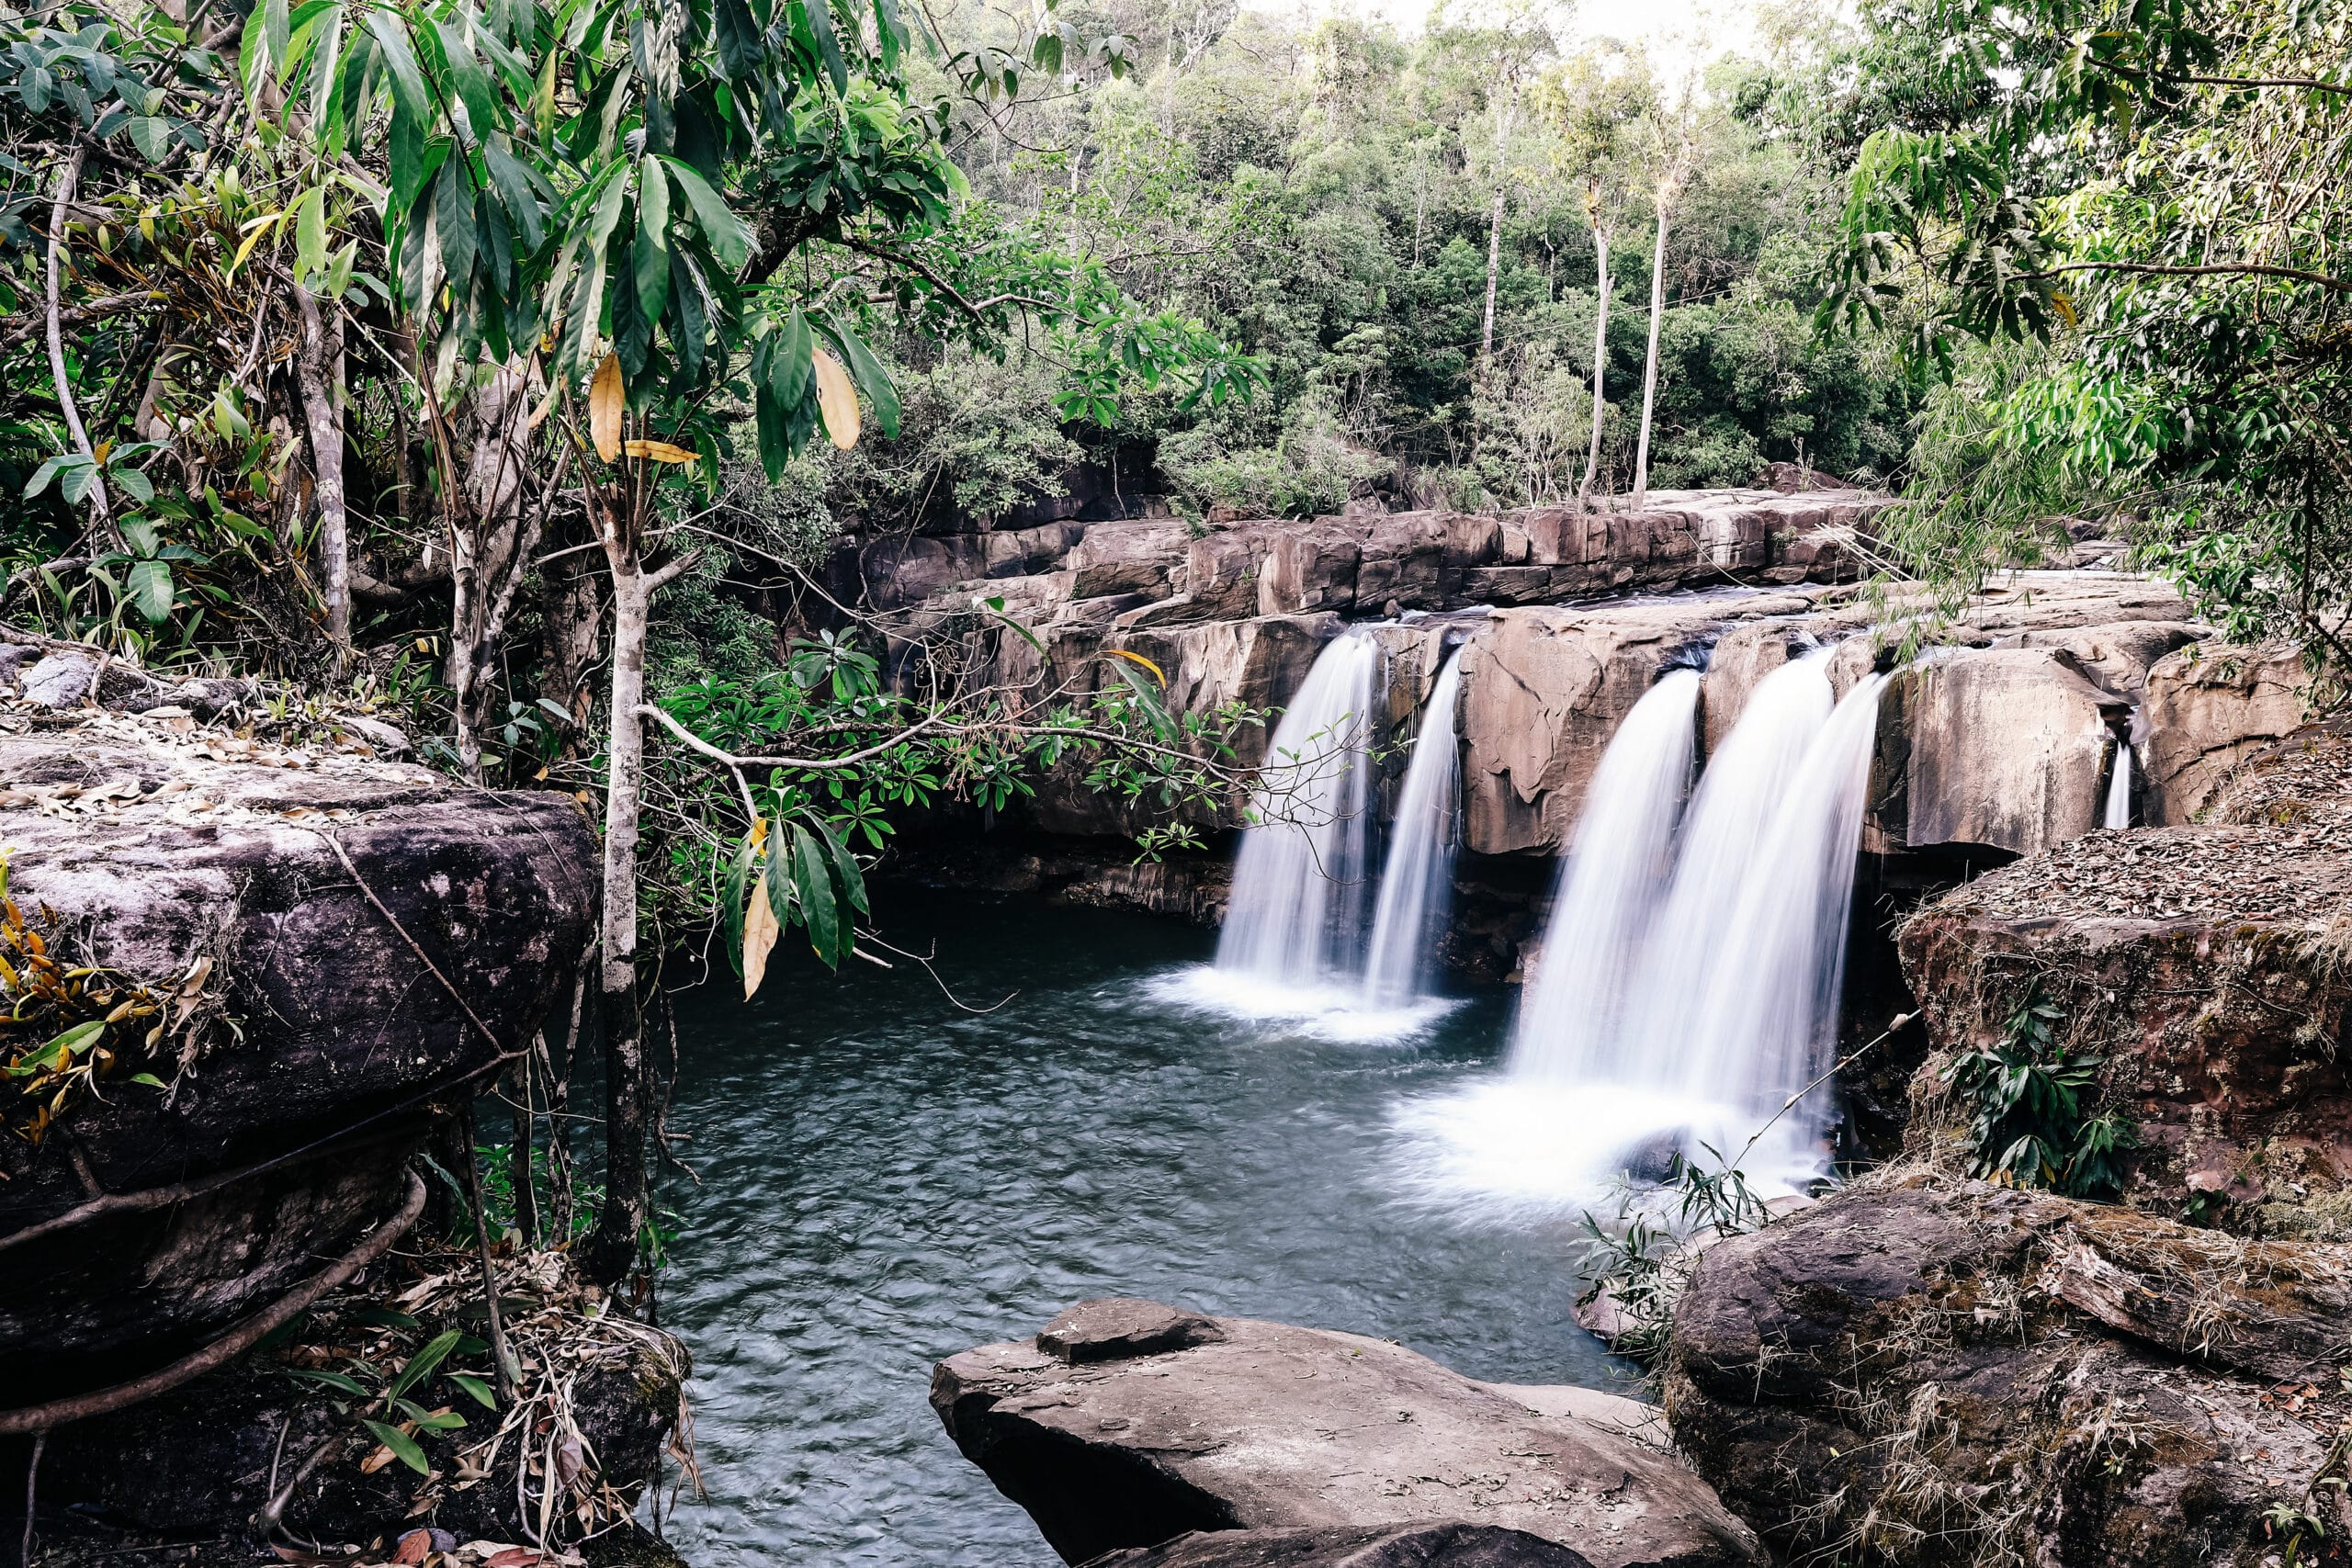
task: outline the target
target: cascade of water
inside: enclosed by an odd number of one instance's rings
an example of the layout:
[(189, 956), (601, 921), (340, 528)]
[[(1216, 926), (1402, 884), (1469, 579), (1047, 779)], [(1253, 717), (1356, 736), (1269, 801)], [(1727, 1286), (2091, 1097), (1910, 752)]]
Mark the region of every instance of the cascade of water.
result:
[(1665, 885), (1672, 834), (1693, 767), (1699, 673), (1688, 669), (1668, 672), (1632, 709), (1619, 726), (1589, 784), (1570, 852), (1565, 857), (1537, 969), (1523, 998), (1509, 1061), (1514, 1077), (1585, 1082), (1614, 1048), (1627, 984)]
[(1429, 696), (1403, 786), (1380, 885), (1364, 980), (1364, 999), (1376, 1009), (1404, 1006), (1420, 996), (1427, 959), (1450, 897), (1456, 831), (1459, 750), (1457, 717), (1460, 654), (1458, 650), (1445, 663)]
[[(2102, 827), (2110, 829), (2128, 829), (2131, 825), (2133, 759), (2132, 739), (2120, 737), (2114, 756), (2109, 784), (2105, 802)], [(2133, 711), (2133, 728), (2136, 732), (2138, 713), (2136, 707)]]
[[(1776, 1127), (1775, 1145), (1799, 1163), (1813, 1157), (1829, 1121), (1830, 1092), (1815, 1081), (1826, 1072), (1834, 1052), (1856, 859), (1883, 676), (1867, 675), (1839, 702), (1792, 778), (1736, 893), (1688, 1041), (1678, 1059), (1679, 1093), (1687, 1099), (1721, 1104), (1733, 1112), (1733, 1124), (1719, 1134), (1750, 1136), (1791, 1100), (1802, 1100)], [(1736, 1145), (1721, 1152), (1736, 1158)]]
[(1311, 987), (1357, 974), (1363, 948), (1369, 828), (1369, 744), (1379, 649), (1368, 636), (1351, 633), (1325, 648), (1277, 727), (1252, 801), (1254, 825), (1245, 832), (1217, 953), (1217, 970), (1281, 987)]
[(1596, 1068), (1611, 1082), (1670, 1090), (1680, 1088), (1681, 1058), (1751, 868), (1765, 852), (1774, 818), (1836, 705), (1823, 649), (1780, 667), (1758, 684), (1727, 739), (1705, 765), (1683, 824), (1672, 883), (1642, 955), (1630, 998), (1626, 1024)]

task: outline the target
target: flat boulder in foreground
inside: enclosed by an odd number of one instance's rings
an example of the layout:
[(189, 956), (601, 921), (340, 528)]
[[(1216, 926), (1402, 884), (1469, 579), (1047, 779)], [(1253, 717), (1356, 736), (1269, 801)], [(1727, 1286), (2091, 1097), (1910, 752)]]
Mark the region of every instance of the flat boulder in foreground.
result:
[[(1382, 1529), (1465, 1520), (1567, 1547), (1598, 1568), (1703, 1568), (1765, 1562), (1751, 1532), (1670, 1455), (1575, 1416), (1539, 1415), (1513, 1398), (1385, 1340), (1244, 1318), (1210, 1318), (1145, 1302), (1082, 1303), (1035, 1339), (977, 1348), (937, 1364), (931, 1400), (957, 1447), (1035, 1519), (1048, 1542), (1069, 1562), (1166, 1543), (1191, 1531), (1372, 1530), (1352, 1551), (1369, 1551)], [(1573, 1557), (1362, 1557), (1362, 1568), (1415, 1562), (1547, 1565)], [(1344, 1555), (1231, 1559), (1234, 1563), (1354, 1563)], [(1126, 1562), (1225, 1566), (1226, 1557), (1144, 1556)], [(1122, 1341), (1169, 1346), (1123, 1356), (1112, 1348)]]
[(1574, 1550), (1523, 1531), (1459, 1521), (1411, 1526), (1194, 1532), (1157, 1547), (1116, 1551), (1093, 1561), (1086, 1568), (1589, 1568), (1589, 1561)]

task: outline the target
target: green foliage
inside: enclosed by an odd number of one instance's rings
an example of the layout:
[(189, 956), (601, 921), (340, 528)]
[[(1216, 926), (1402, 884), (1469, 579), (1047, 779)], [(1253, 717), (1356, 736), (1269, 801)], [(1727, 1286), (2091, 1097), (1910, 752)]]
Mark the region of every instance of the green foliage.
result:
[(1999, 1043), (1964, 1052), (1947, 1067), (1942, 1077), (1973, 1114), (1967, 1135), (1974, 1174), (2006, 1184), (2050, 1189), (2071, 1197), (2105, 1198), (2120, 1190), (2123, 1177), (2120, 1156), (2138, 1143), (2135, 1128), (2111, 1110), (2092, 1114), (2088, 1107), (2100, 1058), (2073, 1055), (2055, 1037), (2062, 1012), (2037, 990), (2013, 1013)]
[(2352, 279), (2336, 262), (2352, 232), (2352, 202), (2340, 171), (2352, 146), (2351, 17), (2284, 0), (2151, 7), (2073, 1), (1907, 0), (1871, 11), (1870, 39), (1850, 68), (1877, 84), (1868, 100), (1885, 121), (1860, 145), (1824, 318), (1900, 330), (1915, 369), (1954, 389), (1930, 410), (1897, 562), (1963, 594), (1988, 571), (2038, 553), (2037, 525), (2067, 513), (2102, 520), (2241, 638), (2282, 635), (2301, 641), (2314, 671), (2352, 665), (2338, 626), (2352, 598), (2351, 350), (2339, 323)]
[(1706, 1150), (1719, 1168), (1703, 1168), (1677, 1150), (1669, 1158), (1665, 1179), (1656, 1190), (1625, 1193), (1612, 1220), (1605, 1223), (1587, 1212), (1578, 1272), (1589, 1280), (1586, 1300), (1605, 1293), (1616, 1309), (1623, 1331), (1611, 1337), (1611, 1349), (1649, 1365), (1664, 1354), (1675, 1308), (1687, 1285), (1697, 1248), (1691, 1245), (1699, 1236), (1725, 1237), (1750, 1233), (1772, 1222), (1771, 1210), (1748, 1186), (1743, 1172), (1711, 1147)]

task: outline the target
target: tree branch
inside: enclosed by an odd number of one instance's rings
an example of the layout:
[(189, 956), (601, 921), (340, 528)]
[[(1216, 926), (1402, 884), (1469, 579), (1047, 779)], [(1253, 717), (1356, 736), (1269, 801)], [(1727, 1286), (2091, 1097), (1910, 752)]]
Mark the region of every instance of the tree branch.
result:
[[(96, 465), (96, 456), (73, 392), (63, 354), (60, 304), (60, 275), (67, 213), (87, 154), (87, 144), (78, 141), (60, 175), (52, 204), (46, 257), (46, 332), (48, 354), (54, 387), (62, 417), (78, 453)], [(105, 536), (113, 539), (116, 535), (104, 478), (95, 472), (88, 494), (93, 519)]]
[(2072, 272), (2099, 271), (2156, 276), (2262, 276), (2310, 283), (2336, 291), (2352, 293), (2352, 280), (2310, 270), (2250, 263), (2199, 265), (2171, 265), (2100, 261), (2066, 264), (2032, 272), (2015, 275), (2018, 281), (2036, 280)]

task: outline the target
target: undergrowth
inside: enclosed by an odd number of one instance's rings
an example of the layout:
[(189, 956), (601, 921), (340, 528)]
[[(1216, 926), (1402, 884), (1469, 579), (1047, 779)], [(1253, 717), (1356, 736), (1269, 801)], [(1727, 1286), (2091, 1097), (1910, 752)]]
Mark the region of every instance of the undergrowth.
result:
[(2123, 1181), (2120, 1156), (2139, 1143), (2135, 1127), (2113, 1111), (2089, 1110), (2101, 1057), (2075, 1055), (2055, 1037), (2062, 1012), (2038, 987), (2011, 1014), (1999, 1043), (1963, 1053), (1944, 1071), (1943, 1078), (1973, 1113), (1965, 1138), (1972, 1156), (1972, 1174), (2006, 1185), (2042, 1188), (2069, 1197), (2103, 1200), (2116, 1195)]

